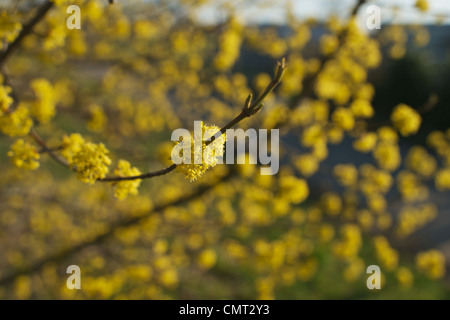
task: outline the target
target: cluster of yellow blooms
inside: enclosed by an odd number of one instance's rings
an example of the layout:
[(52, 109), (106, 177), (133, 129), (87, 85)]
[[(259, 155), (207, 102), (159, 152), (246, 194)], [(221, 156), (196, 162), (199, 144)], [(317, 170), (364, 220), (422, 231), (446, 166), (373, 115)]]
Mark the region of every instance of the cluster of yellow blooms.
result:
[(104, 178), (109, 171), (109, 165), (111, 164), (111, 160), (108, 156), (109, 152), (102, 143), (96, 144), (89, 142), (85, 142), (84, 138), (79, 134), (72, 134), (69, 136), (63, 136), (62, 154), (73, 169), (76, 170), (79, 179), (84, 182), (92, 185), (96, 180)]
[(445, 274), (445, 257), (440, 251), (432, 249), (432, 250), (421, 252), (416, 256), (416, 263), (419, 269), (425, 273), (429, 277), (433, 279), (438, 279), (442, 278)]
[(4, 115), (0, 116), (0, 130), (5, 134), (12, 137), (22, 136), (27, 135), (30, 131), (31, 127), (33, 126), (33, 122), (29, 116), (29, 109), (21, 102), (15, 110)]
[(220, 35), (219, 40), (219, 52), (215, 58), (214, 63), (215, 67), (219, 70), (228, 70), (232, 67), (239, 56), (240, 52), (240, 47), (242, 39), (241, 36), (241, 32), (242, 26), (238, 22), (234, 20), (229, 25), (227, 29)]
[[(123, 181), (113, 183), (114, 189), (114, 194), (117, 199), (122, 200), (126, 198), (129, 194), (136, 195), (138, 192), (138, 188), (141, 182), (140, 178), (135, 180)], [(125, 160), (119, 160), (117, 167), (114, 172), (116, 176), (120, 177), (124, 177), (135, 176), (142, 174), (139, 169), (135, 167), (131, 167), (130, 163)]]
[(8, 155), (11, 159), (12, 162), (16, 167), (32, 170), (39, 168), (39, 162), (40, 156), (36, 148), (22, 139), (18, 139), (11, 147), (11, 149), (8, 153)]
[(13, 102), (13, 100), (10, 95), (11, 91), (11, 89), (10, 87), (1, 85), (0, 88), (0, 114), (2, 114), (10, 110), (9, 109), (9, 108)]
[(437, 209), (435, 205), (431, 204), (424, 204), (418, 207), (409, 206), (405, 206), (400, 212), (398, 218), (397, 234), (401, 237), (405, 237), (408, 236), (437, 217)]
[(391, 120), (395, 126), (402, 136), (408, 136), (417, 133), (420, 127), (421, 123), (421, 117), (419, 113), (410, 107), (404, 104), (399, 104), (401, 105), (396, 106), (393, 111), (391, 116)]
[(435, 158), (427, 152), (426, 148), (419, 146), (413, 146), (409, 151), (405, 159), (405, 164), (407, 168), (415, 172), (421, 176), (427, 178), (431, 177), (435, 172), (437, 167), (437, 163)]
[(335, 243), (333, 249), (334, 253), (340, 258), (349, 260), (357, 256), (358, 253), (361, 248), (362, 244), (362, 238), (360, 230), (358, 226), (351, 224), (346, 225), (342, 226), (340, 231), (342, 238), (340, 241)]
[(52, 86), (48, 80), (40, 78), (41, 79), (36, 79), (31, 82), (31, 88), (33, 89), (36, 99), (33, 103), (31, 107), (31, 113), (37, 120), (43, 124), (47, 123), (52, 119), (56, 112), (55, 109), (55, 98)]
[[(176, 154), (181, 154), (183, 162), (177, 166), (177, 170), (185, 176), (188, 180), (193, 181), (202, 176), (207, 169), (216, 166), (218, 158), (222, 157), (224, 153), (224, 146), (226, 139), (225, 134), (223, 134), (207, 146), (205, 142), (218, 132), (220, 128), (216, 126), (212, 126), (204, 125), (202, 121), (202, 133), (203, 141), (200, 142), (201, 137), (196, 137), (192, 134), (190, 141), (186, 141), (176, 142), (172, 152)], [(183, 148), (186, 144), (190, 144), (189, 148), (190, 154), (183, 154)]]
[(428, 197), (428, 190), (426, 186), (421, 183), (420, 177), (413, 173), (409, 171), (404, 170), (404, 171), (399, 172), (396, 178), (397, 182), (397, 187), (401, 194), (404, 201), (407, 202), (414, 202), (426, 200)]
[(386, 270), (390, 271), (396, 268), (398, 264), (398, 252), (391, 247), (387, 239), (383, 236), (376, 236), (373, 240), (377, 257)]
[(0, 49), (3, 49), (3, 45), (12, 42), (17, 36), (21, 30), (22, 29), (22, 25), (17, 21), (17, 18), (10, 14), (5, 11), (1, 11), (3, 12), (0, 12), (0, 39), (3, 41), (0, 41)]
[(102, 107), (96, 104), (90, 106), (90, 110), (91, 116), (87, 124), (87, 128), (92, 131), (95, 132), (101, 132), (104, 130), (107, 120), (107, 118), (104, 111)]
[(424, 11), (422, 12), (428, 11), (429, 7), (428, 0), (417, 0), (415, 4), (415, 5), (419, 10)]

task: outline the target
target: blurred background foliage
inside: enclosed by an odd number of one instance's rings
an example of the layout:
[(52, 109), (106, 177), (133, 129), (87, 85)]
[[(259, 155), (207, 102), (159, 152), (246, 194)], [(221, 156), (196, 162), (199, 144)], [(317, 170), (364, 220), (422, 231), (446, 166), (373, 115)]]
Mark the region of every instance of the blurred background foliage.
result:
[[(6, 299), (446, 299), (450, 296), (446, 262), (450, 257), (448, 195), (450, 184), (449, 78), (450, 74), (448, 18), (442, 12), (436, 13), (427, 1), (404, 1), (397, 5), (383, 1), (351, 1), (322, 18), (293, 15), (295, 5), (312, 6), (311, 1), (211, 1), (205, 0), (117, 1), (112, 5), (102, 0), (6, 1), (1, 1), (0, 36), (2, 41), (0, 107), (0, 298)], [(272, 79), (276, 62), (285, 56), (288, 67), (280, 85), (267, 99), (261, 112), (237, 125), (241, 128), (280, 128), (280, 172), (272, 176), (260, 176), (259, 165), (217, 165), (190, 183), (180, 170), (150, 179), (105, 183), (96, 180), (116, 176), (133, 176), (170, 166), (171, 132), (179, 127), (192, 130), (195, 119), (220, 128), (239, 113), (249, 93), (260, 94)], [(377, 3), (391, 17), (380, 30), (369, 31), (365, 25), (366, 7)], [(254, 19), (260, 9), (275, 8), (283, 13), (283, 24), (274, 24), (249, 18), (244, 8), (250, 8)], [(382, 268), (382, 289), (370, 291), (366, 286), (366, 267), (375, 264)], [(68, 290), (66, 284), (68, 265), (80, 265), (82, 290)], [(73, 3), (81, 7), (81, 30), (66, 28), (67, 7)], [(403, 10), (433, 19), (433, 25), (397, 23)], [(336, 6), (337, 1), (323, 1), (324, 8)], [(218, 13), (211, 24), (211, 6)]]

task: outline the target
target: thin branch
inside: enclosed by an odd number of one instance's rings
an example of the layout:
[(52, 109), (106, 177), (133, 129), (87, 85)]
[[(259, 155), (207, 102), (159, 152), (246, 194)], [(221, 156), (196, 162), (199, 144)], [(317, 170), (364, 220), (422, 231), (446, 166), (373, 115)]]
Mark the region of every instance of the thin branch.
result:
[(178, 165), (174, 164), (164, 169), (158, 171), (150, 172), (140, 175), (135, 176), (123, 177), (109, 177), (101, 179), (99, 179), (96, 181), (103, 182), (126, 181), (129, 180), (146, 179), (150, 178), (167, 174), (171, 172), (176, 169), (174, 168)]
[(43, 151), (47, 152), (50, 156), (52, 158), (57, 162), (61, 164), (66, 167), (69, 167), (69, 165), (65, 159), (59, 155), (55, 153), (52, 149), (48, 147), (45, 141), (40, 137), (33, 127), (30, 131), (29, 135), (42, 147)]
[[(260, 111), (263, 105), (265, 99), (274, 89), (280, 82), (287, 67), (286, 64), (284, 57), (281, 61), (277, 62), (277, 66), (274, 77), (260, 96), (252, 103), (252, 95), (249, 95), (240, 114), (224, 126), (205, 143), (206, 147), (218, 137), (225, 133), (227, 129), (232, 128), (246, 118), (254, 115)], [(161, 170), (140, 175), (124, 177), (109, 177), (97, 180), (100, 182), (110, 182), (131, 180), (144, 179), (150, 178), (167, 174), (175, 170), (177, 165), (175, 164)]]
[(53, 7), (54, 3), (48, 0), (38, 8), (36, 13), (30, 21), (24, 25), (21, 31), (15, 40), (9, 44), (5, 51), (0, 53), (0, 64), (3, 64), (19, 45), (26, 36), (31, 33), (36, 24), (38, 24), (45, 16), (49, 10)]

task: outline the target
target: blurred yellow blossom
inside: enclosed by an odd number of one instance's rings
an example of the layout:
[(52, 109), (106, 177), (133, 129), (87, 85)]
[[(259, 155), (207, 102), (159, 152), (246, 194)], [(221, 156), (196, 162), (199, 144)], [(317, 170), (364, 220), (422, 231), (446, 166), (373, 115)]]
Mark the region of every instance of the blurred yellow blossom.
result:
[(22, 139), (18, 139), (11, 147), (11, 149), (8, 153), (8, 155), (11, 159), (12, 163), (16, 166), (20, 168), (28, 169), (33, 170), (37, 169), (39, 166), (39, 162), (40, 156), (38, 152), (35, 147), (30, 144)]

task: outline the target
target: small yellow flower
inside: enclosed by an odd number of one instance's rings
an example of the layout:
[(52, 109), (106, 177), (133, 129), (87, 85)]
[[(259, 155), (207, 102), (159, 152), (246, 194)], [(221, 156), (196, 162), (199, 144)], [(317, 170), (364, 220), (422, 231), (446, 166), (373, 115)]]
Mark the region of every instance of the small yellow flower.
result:
[(339, 195), (333, 192), (327, 192), (322, 195), (320, 201), (322, 207), (324, 212), (332, 216), (334, 216), (340, 213), (342, 209), (342, 200)]
[(36, 79), (31, 82), (31, 87), (35, 93), (36, 99), (31, 108), (31, 112), (36, 119), (42, 123), (48, 123), (55, 114), (56, 113), (55, 106), (55, 97), (53, 88), (49, 81), (45, 79), (39, 78), (41, 79)]
[(416, 172), (425, 177), (429, 177), (434, 174), (437, 167), (436, 159), (428, 153), (425, 148), (419, 146), (415, 146), (411, 148), (405, 160), (405, 163), (408, 168)]
[(374, 111), (372, 106), (369, 101), (361, 99), (357, 99), (350, 104), (350, 108), (353, 113), (355, 117), (365, 118), (369, 118), (373, 116), (374, 115)]
[(450, 168), (446, 168), (439, 170), (436, 174), (435, 178), (435, 182), (436, 188), (440, 191), (450, 190)]
[(85, 142), (84, 138), (79, 134), (78, 133), (74, 133), (69, 136), (65, 135), (64, 134), (62, 145), (63, 150), (61, 152), (62, 156), (66, 159), (69, 164), (73, 164), (73, 157), (76, 153), (80, 151)]
[(372, 151), (375, 147), (378, 139), (376, 134), (372, 132), (368, 133), (366, 133), (353, 142), (353, 148), (358, 151), (365, 153)]
[(90, 131), (95, 132), (101, 132), (104, 130), (106, 123), (107, 120), (106, 115), (102, 107), (98, 105), (94, 104), (90, 106), (90, 109), (91, 117), (87, 123), (87, 127)]
[(39, 162), (40, 156), (36, 148), (22, 139), (18, 139), (11, 147), (11, 149), (8, 153), (8, 155), (11, 159), (12, 163), (17, 167), (32, 170), (36, 170), (39, 166)]
[(74, 154), (72, 159), (73, 161), (72, 168), (76, 170), (78, 178), (82, 181), (89, 184), (93, 184), (97, 179), (103, 179), (109, 171), (108, 165), (109, 167), (111, 160), (108, 156), (109, 151), (105, 147), (103, 144), (96, 144), (88, 142), (82, 145), (80, 150)]
[[(175, 143), (175, 147), (173, 151), (178, 152), (182, 152), (184, 143), (190, 144), (191, 154), (183, 154), (183, 163), (177, 165), (177, 170), (185, 176), (189, 181), (194, 181), (210, 168), (216, 166), (218, 158), (222, 157), (224, 153), (225, 134), (222, 135), (207, 146), (205, 141), (206, 141), (221, 129), (216, 126), (207, 126), (202, 123), (203, 141), (201, 145), (195, 148), (194, 141), (200, 139), (199, 137), (191, 137), (190, 141), (185, 142), (185, 141)], [(201, 159), (201, 163), (196, 164), (196, 159)]]
[(354, 165), (350, 164), (339, 164), (341, 165), (337, 165), (334, 167), (333, 174), (335, 175), (341, 185), (345, 186), (351, 186), (356, 184), (358, 177), (358, 171)]
[(0, 130), (5, 134), (12, 137), (28, 135), (33, 124), (33, 122), (29, 116), (29, 112), (27, 107), (23, 104), (19, 104), (19, 106), (12, 112), (8, 113), (4, 115), (0, 115)]
[(429, 7), (428, 1), (426, 0), (417, 0), (415, 4), (415, 7), (419, 9), (420, 11), (424, 12), (428, 11)]
[(296, 167), (303, 176), (308, 177), (312, 176), (319, 168), (319, 163), (317, 158), (310, 154), (304, 154), (306, 155), (301, 155), (296, 158), (295, 161), (295, 165)]
[(335, 124), (339, 127), (346, 131), (352, 130), (353, 129), (355, 124), (355, 120), (352, 111), (346, 108), (339, 107), (333, 112), (332, 117), (332, 119)]
[(399, 148), (397, 144), (383, 142), (378, 144), (373, 153), (376, 160), (380, 168), (390, 171), (396, 170), (400, 165), (401, 161), (401, 157)]
[(412, 283), (413, 285), (414, 277), (412, 273), (408, 268), (404, 267), (399, 267), (396, 273), (396, 276), (398, 281), (401, 286), (406, 287), (411, 287)]
[(443, 254), (437, 250), (433, 249), (424, 252), (420, 252), (416, 257), (416, 264), (419, 270), (423, 272), (431, 279), (438, 279), (442, 278), (445, 274), (445, 258)]
[[(122, 200), (126, 198), (129, 194), (136, 195), (138, 192), (138, 188), (141, 182), (141, 179), (136, 179), (134, 180), (127, 180), (115, 182), (113, 183), (114, 189), (114, 195), (117, 199)], [(118, 165), (114, 172), (116, 176), (122, 177), (137, 176), (141, 174), (140, 170), (136, 167), (132, 167), (128, 161), (124, 160), (119, 160)]]
[(12, 104), (13, 100), (10, 96), (11, 90), (11, 88), (7, 86), (4, 86), (0, 85), (0, 115), (5, 112), (9, 110), (10, 105)]
[(216, 263), (217, 259), (217, 256), (215, 251), (211, 249), (204, 249), (200, 254), (197, 261), (201, 268), (205, 269), (209, 269), (213, 267)]
[(408, 136), (417, 133), (420, 127), (422, 119), (419, 113), (415, 110), (408, 106), (404, 104), (399, 104), (401, 105), (396, 106), (393, 111), (391, 115), (391, 120), (396, 128), (402, 136)]
[(307, 182), (303, 179), (299, 179), (293, 176), (282, 176), (280, 179), (280, 192), (283, 197), (287, 199), (291, 202), (297, 204), (303, 202), (307, 198), (309, 194), (309, 190)]

